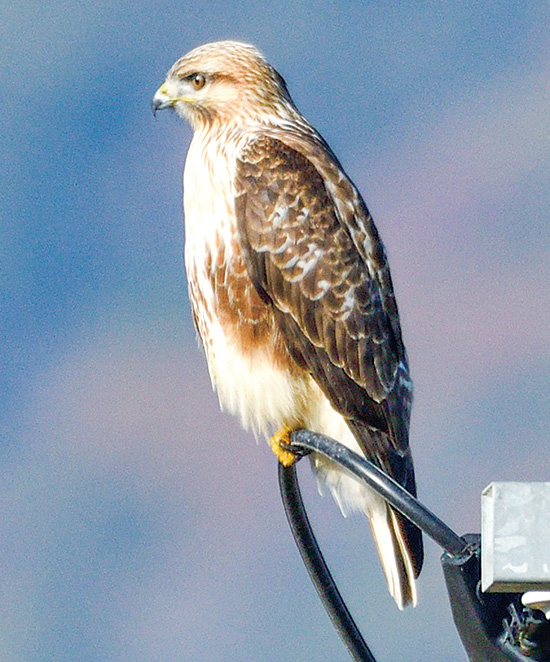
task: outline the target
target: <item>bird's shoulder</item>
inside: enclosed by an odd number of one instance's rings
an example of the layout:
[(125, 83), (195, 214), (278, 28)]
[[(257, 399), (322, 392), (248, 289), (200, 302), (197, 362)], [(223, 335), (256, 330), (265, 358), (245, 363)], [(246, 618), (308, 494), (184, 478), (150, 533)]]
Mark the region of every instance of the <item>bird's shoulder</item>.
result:
[(309, 195), (302, 199), (302, 206), (322, 203), (327, 210), (331, 209), (337, 223), (345, 228), (362, 259), (368, 262), (374, 270), (383, 270), (387, 263), (385, 249), (371, 215), (359, 191), (324, 138), (309, 123), (262, 127), (261, 131), (249, 135), (237, 158), (237, 195), (249, 189), (263, 192), (273, 198), (274, 192), (285, 189), (287, 198), (281, 197), (279, 201), (283, 205), (292, 191)]

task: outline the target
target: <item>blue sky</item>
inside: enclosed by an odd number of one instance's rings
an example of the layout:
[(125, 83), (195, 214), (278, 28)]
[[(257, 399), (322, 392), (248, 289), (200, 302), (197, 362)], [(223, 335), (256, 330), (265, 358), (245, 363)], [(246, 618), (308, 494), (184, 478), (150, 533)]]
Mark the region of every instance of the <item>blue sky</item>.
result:
[[(0, 657), (11, 662), (63, 661), (296, 660), (347, 659), (298, 561), (279, 501), (273, 456), (219, 411), (191, 323), (184, 278), (181, 173), (191, 130), (171, 115), (151, 118), (149, 101), (171, 63), (191, 47), (214, 39), (237, 38), (256, 44), (283, 75), (299, 108), (319, 128), (365, 196), (388, 249), (416, 389), (411, 438), (422, 499), (460, 533), (479, 530), (479, 494), (491, 480), (544, 480), (548, 478), (550, 255), (550, 101), (549, 2), (308, 2), (126, 3), (22, 2), (0, 8), (2, 75), (0, 286), (2, 347), (0, 386)], [(387, 596), (366, 524), (359, 517), (343, 520), (331, 500), (318, 497), (307, 466), (300, 471), (317, 527), (338, 580), (380, 662), (400, 659), (441, 661), (465, 659), (451, 621), (435, 544), (428, 543), (418, 609), (399, 614)]]

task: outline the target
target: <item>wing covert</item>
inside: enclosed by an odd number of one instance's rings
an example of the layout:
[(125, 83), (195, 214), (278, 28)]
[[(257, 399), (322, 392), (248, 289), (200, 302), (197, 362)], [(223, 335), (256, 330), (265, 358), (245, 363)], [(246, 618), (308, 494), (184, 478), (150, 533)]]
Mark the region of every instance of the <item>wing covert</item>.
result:
[(374, 227), (363, 203), (353, 209), (353, 221), (349, 224), (343, 221), (319, 171), (306, 156), (273, 137), (263, 136), (250, 143), (238, 161), (236, 206), (239, 233), (247, 266), (255, 286), (263, 298), (272, 302), (287, 345), (295, 359), (310, 371), (336, 409), (361, 425), (369, 425), (389, 434), (396, 449), (406, 450), (408, 443), (408, 403), (403, 411), (397, 411), (401, 397), (399, 380), (407, 370), (393, 293), (382, 246), (376, 233), (366, 238), (377, 247), (376, 260), (370, 260), (354, 238), (360, 228), (364, 234)]

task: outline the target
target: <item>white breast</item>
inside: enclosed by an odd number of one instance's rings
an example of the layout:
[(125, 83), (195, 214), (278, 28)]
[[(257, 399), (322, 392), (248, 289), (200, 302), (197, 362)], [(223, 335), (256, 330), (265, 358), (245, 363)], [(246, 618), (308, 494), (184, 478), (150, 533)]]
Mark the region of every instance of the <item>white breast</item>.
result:
[(185, 258), (188, 271), (192, 267), (200, 269), (206, 264), (206, 250), (216, 250), (215, 238), (219, 237), (229, 247), (236, 230), (234, 203), (235, 193), (234, 184), (237, 155), (242, 147), (242, 141), (233, 140), (209, 139), (208, 133), (196, 132), (191, 143), (185, 164), (183, 184), (186, 240), (185, 247)]
[(269, 361), (269, 351), (243, 351), (222, 326), (216, 312), (216, 300), (209, 265), (215, 262), (219, 251), (223, 250), (225, 259), (230, 259), (233, 247), (238, 246), (236, 220), (234, 205), (235, 191), (234, 182), (237, 156), (244, 142), (236, 137), (232, 140), (214, 141), (196, 132), (190, 147), (184, 171), (185, 259), (191, 300), (199, 333), (205, 350), (211, 379), (223, 408), (239, 416), (244, 426), (258, 433), (268, 433), (273, 426), (304, 422), (297, 419), (297, 403), (301, 410), (311, 384), (309, 377), (298, 377)]

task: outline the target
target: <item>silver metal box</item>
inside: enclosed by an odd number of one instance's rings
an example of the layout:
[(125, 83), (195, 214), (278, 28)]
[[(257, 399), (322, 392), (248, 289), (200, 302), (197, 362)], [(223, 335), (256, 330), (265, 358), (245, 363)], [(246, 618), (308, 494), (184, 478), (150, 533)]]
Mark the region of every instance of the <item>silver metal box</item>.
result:
[(493, 482), (482, 492), (482, 520), (481, 524), (482, 546), (481, 575), (483, 592), (522, 592), (530, 590), (550, 590), (550, 482), (539, 483), (533, 482)]

